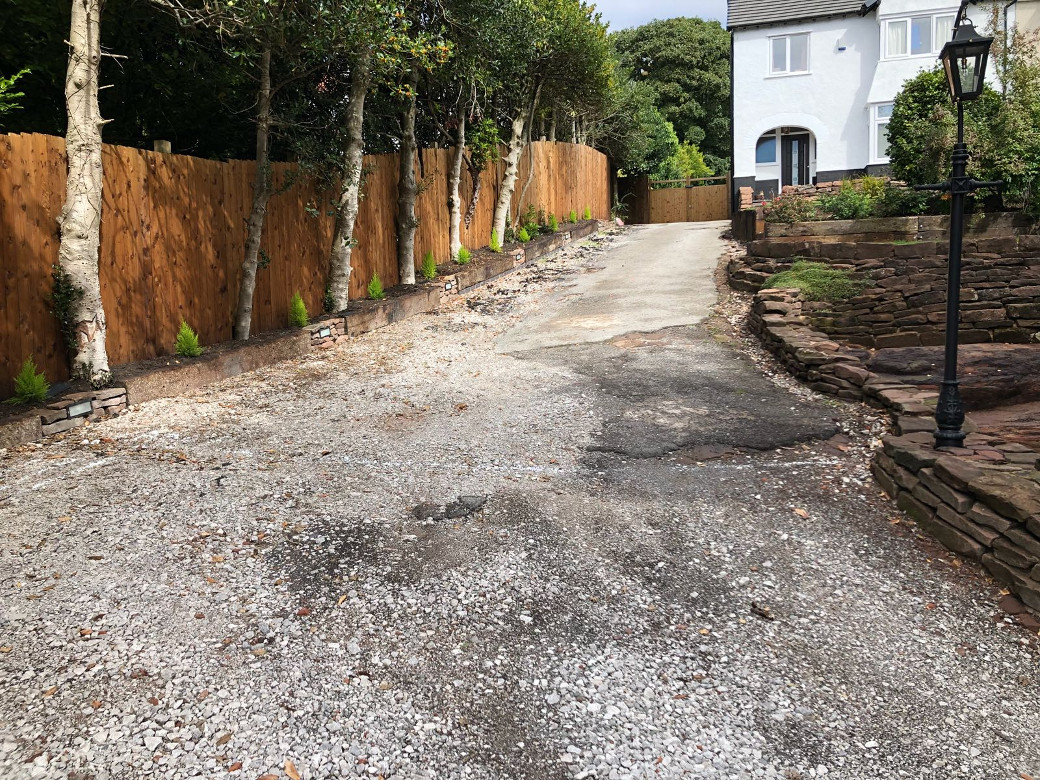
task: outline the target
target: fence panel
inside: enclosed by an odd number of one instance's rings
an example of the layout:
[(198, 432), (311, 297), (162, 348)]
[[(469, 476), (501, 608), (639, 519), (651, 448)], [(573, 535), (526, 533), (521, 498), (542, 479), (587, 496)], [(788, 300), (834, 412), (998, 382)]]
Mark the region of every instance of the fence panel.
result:
[[(108, 325), (109, 356), (113, 365), (169, 354), (182, 317), (197, 329), (204, 344), (231, 339), (255, 166), (250, 160), (221, 162), (108, 145), (103, 149), (104, 181), (99, 270)], [(0, 136), (0, 398), (9, 394), (23, 359), (31, 355), (52, 382), (68, 377), (59, 328), (50, 311), (51, 271), (59, 252), (57, 220), (64, 198), (66, 164), (63, 138), (25, 134)], [(272, 169), (277, 188), (267, 209), (262, 248), (269, 265), (258, 272), (252, 328), (257, 333), (284, 328), (292, 293), (299, 291), (313, 314), (321, 310), (334, 220), (329, 212), (332, 193), (320, 191), (288, 164), (275, 164)], [(534, 164), (534, 176), (524, 200), (564, 217), (572, 209), (580, 214), (587, 205), (597, 219), (609, 217), (607, 158), (589, 147), (539, 141), (523, 154), (517, 196)], [(351, 298), (365, 297), (372, 274), (378, 272), (386, 287), (398, 284), (395, 223), (398, 167), (396, 154), (365, 157), (365, 186), (355, 233)], [(416, 266), (429, 250), (439, 264), (449, 259), (447, 188), (452, 156), (451, 149), (426, 149), (416, 161), (424, 186), (417, 202)], [(487, 245), (503, 169), (501, 159), (482, 173), (480, 197), (469, 228), (463, 225), (462, 240), (470, 249)], [(464, 214), (474, 187), (465, 168), (461, 191)]]

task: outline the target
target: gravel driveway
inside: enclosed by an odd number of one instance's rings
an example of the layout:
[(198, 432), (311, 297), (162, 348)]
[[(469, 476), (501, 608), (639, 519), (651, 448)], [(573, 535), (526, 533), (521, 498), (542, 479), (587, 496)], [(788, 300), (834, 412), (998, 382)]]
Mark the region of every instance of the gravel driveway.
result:
[[(633, 229), (564, 252), (442, 309), (352, 341), (337, 350), (254, 373), (175, 399), (152, 402), (62, 440), (0, 456), (0, 778), (137, 778), (674, 778), (1011, 779), (1040, 776), (1037, 640), (1000, 616), (992, 583), (918, 535), (880, 495), (865, 468), (883, 421), (868, 409), (823, 400), (772, 374), (769, 361), (727, 327), (741, 312), (735, 297), (709, 318), (720, 228), (674, 225)], [(641, 333), (619, 334), (610, 319), (637, 295)], [(613, 271), (620, 262), (639, 268), (640, 283)], [(696, 303), (676, 305), (676, 290)]]

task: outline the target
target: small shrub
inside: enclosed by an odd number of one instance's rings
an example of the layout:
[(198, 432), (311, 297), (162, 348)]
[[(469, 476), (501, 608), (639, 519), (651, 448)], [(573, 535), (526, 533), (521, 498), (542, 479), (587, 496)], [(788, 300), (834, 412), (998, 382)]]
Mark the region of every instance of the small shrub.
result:
[(420, 275), (427, 280), (433, 280), (437, 275), (437, 267), (432, 251), (427, 251), (424, 256), (420, 271)]
[(373, 300), (382, 300), (386, 298), (386, 294), (382, 283), (378, 273), (374, 273), (367, 289), (368, 297)]
[(489, 248), (494, 252), (498, 253), (502, 251), (502, 245), (500, 241), (496, 230), (492, 230), (489, 244)]
[(813, 221), (818, 219), (815, 204), (807, 198), (794, 194), (778, 195), (774, 200), (767, 204), (764, 209), (765, 221), (775, 223), (791, 223), (807, 221)]
[(559, 226), (557, 218), (555, 214), (550, 214), (548, 217), (548, 226), (553, 233), (558, 231)]
[(14, 378), (15, 395), (3, 403), (10, 404), (21, 404), (38, 403), (45, 400), (50, 387), (43, 372), (37, 373), (37, 367), (31, 355), (24, 362), (19, 373)]
[(323, 311), (327, 313), (332, 313), (335, 305), (332, 295), (331, 286), (327, 284), (324, 291), (322, 303), (323, 305)]
[(583, 220), (588, 221), (592, 219), (592, 215), (590, 207), (586, 206), (583, 213)]
[(296, 291), (290, 303), (289, 316), (289, 323), (290, 327), (303, 328), (309, 323), (309, 317), (306, 306), (300, 293)]
[(577, 223), (577, 212), (574, 210), (570, 210), (568, 217), (568, 222), (573, 223)]
[(517, 240), (522, 243), (529, 242), (532, 238), (525, 227), (521, 227), (517, 235)]
[(858, 179), (857, 183), (863, 193), (873, 200), (881, 198), (889, 188), (887, 180), (883, 177), (866, 175)]
[(816, 301), (838, 302), (854, 297), (860, 293), (866, 285), (866, 281), (856, 279), (846, 270), (833, 268), (823, 263), (796, 260), (789, 270), (774, 275), (765, 282), (764, 288), (799, 289), (807, 300)]
[(459, 264), (468, 264), (471, 260), (471, 253), (466, 247), (462, 246), (459, 251), (456, 260)]
[(197, 333), (183, 320), (182, 321), (176, 339), (175, 351), (179, 355), (192, 358), (200, 356), (203, 352), (203, 348), (200, 346)]
[(821, 195), (817, 204), (824, 211), (830, 214), (833, 219), (840, 220), (867, 219), (874, 214), (874, 199), (864, 191), (858, 189), (853, 182), (845, 180), (842, 184), (838, 193), (831, 195)]
[(875, 215), (879, 217), (891, 217), (918, 216), (924, 214), (929, 210), (931, 198), (928, 194), (910, 189), (899, 188), (888, 186), (880, 198), (875, 201), (874, 208)]

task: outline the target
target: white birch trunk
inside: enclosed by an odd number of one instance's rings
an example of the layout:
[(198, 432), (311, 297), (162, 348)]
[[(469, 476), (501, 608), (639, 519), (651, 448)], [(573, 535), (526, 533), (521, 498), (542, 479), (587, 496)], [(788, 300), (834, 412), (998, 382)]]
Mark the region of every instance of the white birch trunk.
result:
[(89, 379), (96, 388), (109, 384), (111, 376), (106, 347), (107, 326), (102, 300), (99, 273), (99, 256), (103, 177), (101, 128), (103, 124), (98, 104), (100, 48), (100, 0), (73, 0), (71, 5), (70, 50), (65, 89), (68, 124), (66, 138), (68, 173), (65, 202), (58, 220), (61, 235), (58, 262), (83, 293), (72, 314), (77, 341), (77, 352), (73, 359), (73, 376)]
[(417, 145), (415, 131), (417, 108), (416, 92), (417, 86), (417, 75), (413, 72), (409, 77), (410, 96), (402, 114), (402, 134), (399, 155), (399, 171), (397, 224), (397, 247), (400, 284), (407, 285), (415, 285), (415, 234), (418, 223), (415, 212), (415, 204), (418, 188), (415, 172), (415, 160)]
[(449, 238), (451, 258), (453, 261), (457, 257), (462, 246), (461, 235), (462, 205), (460, 191), (462, 171), (466, 150), (466, 103), (462, 100), (457, 116), (458, 128), (455, 148), (449, 183)]
[(493, 229), (500, 243), (504, 243), (505, 230), (507, 217), (510, 212), (513, 194), (517, 178), (519, 160), (524, 148), (524, 131), (526, 120), (525, 107), (517, 118), (513, 119), (510, 139), (505, 160), (505, 169), (494, 213)]
[(347, 144), (344, 154), (344, 168), (339, 199), (337, 205), (336, 221), (330, 257), (329, 291), (333, 310), (339, 312), (347, 309), (349, 302), (353, 233), (358, 215), (364, 152), (363, 130), (364, 104), (370, 82), (371, 50), (365, 50), (360, 56), (351, 75), (351, 85), (350, 100), (347, 111)]
[(270, 136), (271, 114), (271, 47), (266, 47), (262, 55), (260, 69), (261, 80), (258, 99), (256, 154), (256, 168), (252, 208), (247, 221), (247, 235), (245, 245), (245, 254), (242, 265), (243, 271), (233, 330), (235, 340), (248, 340), (250, 336), (254, 294), (261, 240), (267, 205), (272, 193), (270, 170)]

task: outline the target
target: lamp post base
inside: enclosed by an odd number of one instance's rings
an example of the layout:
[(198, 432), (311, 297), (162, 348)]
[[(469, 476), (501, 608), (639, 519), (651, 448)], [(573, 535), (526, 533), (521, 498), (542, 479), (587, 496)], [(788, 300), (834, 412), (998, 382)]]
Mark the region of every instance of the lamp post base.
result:
[(952, 447), (957, 448), (963, 447), (965, 435), (962, 429), (965, 418), (964, 406), (959, 391), (959, 383), (955, 380), (944, 380), (942, 386), (936, 409), (936, 417), (937, 429), (934, 434), (936, 448)]

